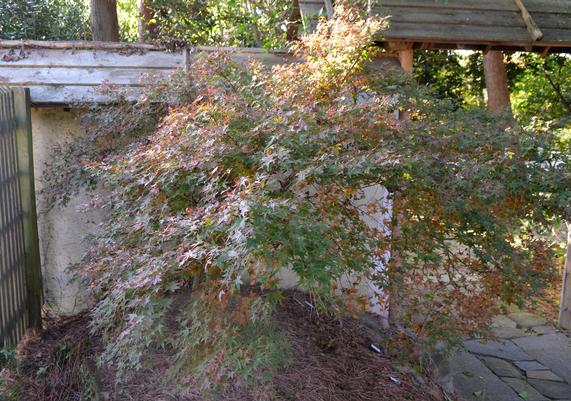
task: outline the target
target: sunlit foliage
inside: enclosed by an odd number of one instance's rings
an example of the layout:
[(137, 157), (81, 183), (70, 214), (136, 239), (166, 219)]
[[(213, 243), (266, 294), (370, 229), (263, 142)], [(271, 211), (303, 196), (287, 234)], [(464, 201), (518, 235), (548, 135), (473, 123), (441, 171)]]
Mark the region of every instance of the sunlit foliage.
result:
[(511, 100), (515, 115), (522, 123), (539, 129), (551, 125), (555, 129), (566, 127), (571, 130), (571, 57), (567, 55), (551, 55), (543, 59), (539, 55), (520, 53), (509, 57), (508, 70), (511, 82)]
[[(150, 11), (152, 30), (148, 30), (146, 40), (165, 44), (170, 47), (194, 45), (238, 46), (249, 47), (286, 48), (286, 38), (287, 22), (291, 12), (291, 0), (269, 0), (261, 1), (239, 0), (224, 1), (212, 0), (147, 0), (146, 4)], [(91, 40), (91, 31), (88, 1), (82, 0), (0, 0), (0, 39), (75, 40)], [(133, 42), (138, 40), (137, 26), (140, 17), (136, 0), (118, 0), (117, 5), (121, 40)]]
[(459, 107), (485, 107), (484, 94), (485, 84), (483, 68), (483, 58), (481, 52), (465, 53), (460, 53), (456, 51), (442, 50), (438, 51), (415, 51), (414, 76), (419, 84), (429, 86), (437, 96), (456, 102)]

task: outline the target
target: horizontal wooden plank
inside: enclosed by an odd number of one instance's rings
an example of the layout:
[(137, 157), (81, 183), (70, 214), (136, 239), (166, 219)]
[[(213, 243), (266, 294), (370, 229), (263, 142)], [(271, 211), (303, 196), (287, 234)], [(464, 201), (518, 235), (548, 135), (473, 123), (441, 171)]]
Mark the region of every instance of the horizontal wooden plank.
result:
[(571, 0), (522, 0), (524, 4), (530, 13), (542, 12), (543, 13), (567, 14), (571, 14)]
[[(95, 49), (73, 50), (42, 48), (26, 48), (22, 50), (12, 48), (3, 48), (3, 44), (0, 40), (0, 68), (14, 66), (12, 65), (39, 67), (72, 67), (105, 68), (166, 69), (180, 68), (184, 66), (184, 57), (181, 52), (171, 53), (156, 51), (150, 51), (143, 53), (128, 54), (116, 51), (100, 50)], [(246, 51), (224, 48), (205, 48), (201, 49), (192, 49), (191, 60), (199, 53), (220, 51), (226, 53), (234, 60), (238, 62), (244, 62), (255, 59), (269, 65), (279, 64), (287, 61), (291, 56), (283, 52), (277, 52), (253, 51), (254, 49)]]
[[(436, 11), (413, 7), (405, 10), (396, 8), (394, 13), (386, 12), (391, 24), (408, 23), (444, 24), (457, 25), (485, 26), (504, 27), (514, 27), (525, 28), (525, 25), (519, 12), (502, 11), (491, 11), (487, 12), (481, 11), (455, 10), (457, 11), (448, 10)], [(566, 29), (571, 30), (571, 14), (562, 14), (534, 13), (534, 20), (541, 29)]]
[[(56, 85), (36, 85), (29, 86), (32, 103), (36, 106), (59, 104), (64, 104), (99, 103), (107, 103), (113, 100), (113, 95), (103, 94), (100, 91), (98, 86), (78, 86)], [(109, 89), (111, 93), (120, 93), (126, 96), (127, 100), (135, 100), (141, 95), (142, 87), (118, 87)], [(394, 69), (398, 68), (398, 61), (394, 58), (387, 57), (378, 60), (379, 68)], [(18, 86), (12, 83), (6, 86)]]
[(19, 50), (0, 49), (0, 67), (17, 65), (22, 66), (47, 67), (80, 67), (103, 68), (132, 68), (143, 69), (147, 68), (158, 69), (173, 69), (182, 67), (184, 63), (184, 59), (182, 53), (169, 53), (156, 51), (134, 54), (127, 54), (103, 50), (71, 50), (49, 49), (26, 49), (22, 52)]
[(137, 86), (149, 81), (149, 77), (167, 77), (169, 73), (175, 70), (153, 69), (138, 70), (134, 69), (110, 68), (73, 68), (51, 67), (47, 68), (41, 67), (35, 68), (31, 67), (21, 68), (13, 68), (0, 68), (0, 85), (14, 84), (21, 86), (43, 85), (94, 86), (106, 83), (125, 86)]
[(535, 12), (532, 17), (541, 29), (547, 28), (560, 29), (571, 29), (571, 13), (567, 14), (555, 14)]
[(527, 31), (524, 27), (493, 27), (462, 25), (453, 25), (401, 22), (403, 23), (394, 24), (383, 34), (387, 39), (406, 38), (414, 38), (415, 41), (421, 41), (427, 39), (432, 40), (436, 39), (448, 41), (454, 41), (459, 43), (467, 41), (494, 42), (530, 42), (531, 40)]
[[(550, 54), (571, 53), (571, 46), (563, 45), (560, 44), (556, 46), (551, 44), (538, 46), (534, 43), (498, 42), (480, 42), (482, 41), (470, 42), (466, 41), (461, 43), (455, 42), (448, 42), (444, 40), (429, 40), (421, 42), (407, 42), (412, 44), (413, 49), (422, 51), (441, 50), (461, 50), (486, 51), (495, 50), (509, 52), (532, 52), (544, 54)], [(379, 44), (390, 51), (394, 51), (394, 46), (387, 42), (380, 41)]]
[(396, 8), (417, 7), (428, 8), (436, 10), (444, 9), (484, 10), (493, 10), (514, 11), (518, 11), (518, 8), (512, 0), (437, 0), (380, 0), (375, 6), (376, 11), (385, 8)]
[(435, 11), (414, 7), (406, 10), (400, 9), (396, 9), (392, 13), (387, 10), (390, 22), (394, 24), (405, 22), (414, 23), (443, 24), (483, 26), (492, 26), (517, 27), (526, 28), (519, 12), (513, 11), (495, 11), (491, 12), (460, 10), (455, 11), (449, 10)]
[[(381, 0), (375, 7), (376, 11), (385, 8), (396, 8), (417, 7), (428, 8), (436, 10), (446, 9), (453, 10), (490, 10), (519, 11), (513, 0), (418, 0)], [(571, 14), (570, 0), (524, 0), (524, 4), (530, 12), (561, 13)]]
[[(169, 51), (166, 47), (160, 45), (148, 44), (143, 44), (135, 42), (111, 42), (89, 41), (54, 41), (32, 40), (0, 40), (0, 48), (14, 48), (18, 49), (22, 47), (27, 48), (50, 49), (89, 50), (100, 50), (115, 51), (121, 53), (132, 54), (137, 52), (156, 51)], [(192, 52), (233, 52), (245, 54), (253, 54), (268, 53), (272, 54), (287, 53), (287, 50), (269, 50), (261, 48), (230, 47), (210, 46), (196, 46), (190, 48)]]
[(567, 46), (571, 47), (571, 29), (547, 29), (541, 28), (544, 35), (540, 43), (558, 43), (562, 45), (564, 44)]
[[(97, 87), (91, 86), (70, 86), (53, 85), (49, 86), (30, 86), (31, 99), (34, 106), (38, 106), (56, 104), (66, 104), (71, 105), (85, 103), (107, 103), (113, 100), (114, 95), (102, 94)], [(142, 87), (123, 87), (110, 90), (110, 93), (121, 93), (129, 100), (135, 100), (141, 95)]]
[[(34, 48), (24, 50), (23, 58), (19, 59), (20, 50), (14, 52), (15, 61), (0, 60), (0, 86), (25, 86), (30, 87), (32, 102), (36, 104), (65, 104), (87, 102), (110, 102), (112, 97), (98, 93), (99, 85), (106, 83), (118, 86), (116, 90), (127, 91), (130, 99), (135, 99), (139, 93), (143, 82), (149, 82), (144, 77), (150, 74), (166, 77), (177, 68), (183, 67), (184, 57), (182, 53), (165, 53), (157, 51), (150, 51), (145, 53), (125, 54), (114, 49), (110, 50), (93, 49), (89, 48), (81, 50), (67, 50), (65, 42), (46, 42), (47, 48), (39, 48), (40, 43), (34, 43)], [(291, 54), (280, 52), (270, 53), (260, 49), (201, 48), (191, 53), (188, 58), (188, 68), (198, 61), (198, 55), (202, 52), (226, 52), (231, 59), (239, 63), (244, 63), (254, 59), (268, 66), (272, 66), (297, 61)], [(381, 68), (394, 68), (398, 63), (394, 57), (382, 57), (375, 62)], [(0, 41), (0, 49), (3, 44), (13, 46)]]
[[(182, 52), (168, 53), (160, 51), (124, 52), (119, 49), (104, 50), (100, 49), (65, 49), (69, 44), (65, 42), (33, 42), (33, 48), (25, 48), (21, 54), (19, 48), (10, 56), (2, 60), (1, 56), (8, 53), (9, 49), (1, 49), (1, 46), (13, 46), (13, 42), (8, 43), (0, 41), (0, 85), (9, 86), (25, 86), (30, 87), (32, 102), (36, 104), (66, 104), (86, 102), (110, 102), (113, 96), (103, 95), (97, 91), (101, 84), (107, 83), (119, 86), (118, 90), (127, 91), (130, 99), (134, 99), (139, 95), (142, 78), (151, 74), (166, 77), (176, 69), (184, 67), (184, 56)], [(195, 63), (200, 52), (226, 52), (230, 58), (239, 63), (243, 63), (255, 59), (269, 66), (290, 62), (295, 59), (290, 55), (282, 52), (270, 53), (260, 49), (250, 49), (243, 52), (239, 49), (217, 48), (201, 48), (190, 53), (189, 68)], [(50, 48), (39, 48), (40, 44)]]
[(127, 86), (140, 84), (141, 78), (148, 74), (154, 76), (167, 76), (165, 70), (150, 70), (122, 69), (118, 68), (110, 69), (88, 68), (69, 68), (53, 67), (45, 68), (42, 67), (38, 68), (0, 68), (0, 85), (11, 83), (23, 86), (36, 85), (81, 85), (92, 86), (99, 85), (105, 82), (112, 84), (127, 85)]
[(571, 47), (571, 30), (543, 29), (544, 37), (539, 41), (533, 42), (525, 28), (507, 27), (493, 27), (462, 25), (428, 24), (413, 23), (400, 23), (392, 25), (387, 31), (380, 33), (379, 40), (384, 41), (407, 41), (433, 43), (437, 42), (444, 43), (454, 43), (458, 45), (467, 44), (476, 44), (501, 46), (502, 44), (511, 47), (519, 46), (524, 47), (532, 46), (551, 47)]

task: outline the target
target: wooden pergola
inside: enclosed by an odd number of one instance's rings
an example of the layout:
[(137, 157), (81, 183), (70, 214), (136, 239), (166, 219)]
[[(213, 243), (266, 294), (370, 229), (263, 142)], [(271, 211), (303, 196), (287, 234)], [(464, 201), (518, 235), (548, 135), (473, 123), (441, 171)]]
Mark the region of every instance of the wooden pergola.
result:
[(385, 0), (371, 10), (375, 13), (387, 16), (391, 22), (389, 28), (379, 40), (379, 44), (388, 49), (398, 51), (404, 70), (412, 70), (413, 50), (452, 49), (481, 50), (484, 54), (484, 67), (489, 109), (495, 112), (506, 112), (510, 107), (508, 86), (502, 51), (522, 51), (537, 52), (544, 56), (550, 53), (571, 52), (571, 0), (428, 0)]
[(571, 52), (571, 0), (382, 0), (372, 9), (373, 13), (388, 16), (390, 23), (388, 31), (383, 33), (380, 43), (387, 45), (397, 42), (402, 42), (414, 49), (459, 49), (480, 50), (486, 52), (495, 50), (506, 51), (533, 51), (545, 55), (551, 52)]
[[(377, 44), (387, 49), (398, 53), (404, 71), (413, 71), (413, 51), (444, 49), (483, 51), (489, 109), (493, 111), (502, 112), (509, 109), (509, 94), (502, 52), (526, 51), (539, 53), (544, 56), (550, 53), (571, 53), (571, 0), (383, 0), (377, 1), (369, 0), (370, 7), (369, 14), (385, 16), (389, 19), (389, 30), (379, 33)], [(305, 20), (316, 14), (327, 15), (332, 13), (332, 0), (300, 0), (301, 13)]]

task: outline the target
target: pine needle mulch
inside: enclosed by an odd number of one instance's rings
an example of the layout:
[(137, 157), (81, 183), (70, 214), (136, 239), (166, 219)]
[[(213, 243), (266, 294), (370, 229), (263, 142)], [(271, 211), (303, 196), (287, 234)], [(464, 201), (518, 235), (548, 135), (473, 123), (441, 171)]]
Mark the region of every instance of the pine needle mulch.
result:
[[(277, 313), (280, 328), (290, 339), (293, 356), (291, 364), (286, 368), (281, 369), (272, 382), (273, 399), (277, 401), (440, 401), (449, 399), (430, 378), (400, 367), (400, 363), (386, 353), (378, 338), (390, 335), (353, 318), (338, 318), (316, 313), (304, 303), (304, 294), (292, 291), (288, 292)], [(23, 386), (22, 401), (68, 401), (83, 400), (106, 401), (206, 401), (211, 399), (222, 401), (257, 401), (261, 399), (259, 389), (245, 388), (232, 383), (225, 384), (215, 397), (209, 398), (194, 390), (182, 395), (174, 395), (174, 389), (166, 385), (161, 375), (169, 368), (169, 351), (154, 353), (147, 364), (130, 379), (116, 384), (114, 372), (96, 368), (96, 356), (101, 347), (101, 339), (89, 333), (89, 315), (81, 314), (73, 317), (50, 322), (41, 335), (27, 338), (19, 347), (19, 381)], [(380, 353), (371, 348), (371, 344), (378, 344)]]

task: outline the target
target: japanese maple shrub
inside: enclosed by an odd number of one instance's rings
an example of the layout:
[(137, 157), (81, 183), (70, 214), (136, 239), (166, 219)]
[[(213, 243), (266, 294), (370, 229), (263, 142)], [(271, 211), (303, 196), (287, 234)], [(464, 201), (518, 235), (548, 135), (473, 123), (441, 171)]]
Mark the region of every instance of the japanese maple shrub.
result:
[[(106, 187), (110, 217), (83, 267), (97, 301), (92, 311), (94, 329), (103, 332), (106, 346), (100, 360), (125, 372), (139, 367), (151, 347), (171, 347), (175, 352), (172, 372), (182, 384), (197, 376), (205, 387), (231, 376), (262, 381), (288, 359), (287, 342), (276, 329), (272, 312), (281, 298), (278, 288), (280, 269), (291, 269), (317, 309), (339, 314), (356, 312), (369, 302), (355, 289), (364, 276), (387, 290), (402, 309), (401, 323), (415, 329), (421, 337), (453, 339), (459, 333), (480, 331), (500, 300), (514, 302), (540, 286), (550, 272), (551, 252), (534, 234), (554, 216), (570, 217), (569, 149), (555, 148), (553, 138), (520, 129), (482, 111), (464, 111), (434, 97), (397, 72), (377, 67), (379, 50), (371, 43), (385, 23), (378, 18), (360, 19), (349, 11), (339, 10), (333, 20), (321, 22), (317, 30), (294, 46), (297, 61), (271, 68), (255, 63), (240, 66), (223, 54), (202, 56), (188, 73), (180, 73), (153, 95), (162, 106), (152, 106), (153, 118), (137, 112), (150, 98), (131, 106), (130, 118), (145, 117), (144, 135), (132, 135), (133, 121), (99, 118), (92, 138), (112, 138), (85, 147), (94, 150), (104, 142), (106, 152), (83, 152), (80, 167)], [(363, 223), (363, 209), (353, 206), (365, 186), (381, 184), (394, 196), (392, 220), (383, 222), (390, 230), (373, 229)], [(380, 261), (389, 266), (388, 254), (399, 254), (399, 264), (386, 271), (375, 269)], [(407, 121), (394, 119), (394, 110), (407, 110)], [(366, 213), (379, 212), (379, 205), (371, 201)], [(122, 145), (114, 150), (108, 143), (119, 139)], [(176, 330), (166, 319), (177, 316)], [(399, 236), (389, 234), (398, 225)], [(183, 305), (171, 301), (183, 297)]]

